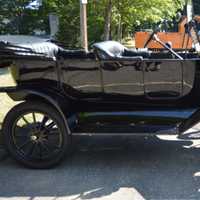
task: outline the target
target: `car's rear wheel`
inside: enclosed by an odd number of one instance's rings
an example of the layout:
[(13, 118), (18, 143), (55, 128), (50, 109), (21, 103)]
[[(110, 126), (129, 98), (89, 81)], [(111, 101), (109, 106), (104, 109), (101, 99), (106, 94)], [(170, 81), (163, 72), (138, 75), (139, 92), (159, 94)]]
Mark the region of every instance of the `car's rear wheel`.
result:
[(64, 121), (58, 112), (48, 104), (39, 102), (32, 102), (28, 101), (19, 104), (10, 110), (5, 119), (3, 125), (3, 130), (4, 142), (7, 149), (14, 159), (15, 159), (22, 164), (28, 167), (35, 168), (49, 168), (59, 163), (63, 158), (67, 150), (70, 146), (71, 140), (70, 136), (67, 132)]

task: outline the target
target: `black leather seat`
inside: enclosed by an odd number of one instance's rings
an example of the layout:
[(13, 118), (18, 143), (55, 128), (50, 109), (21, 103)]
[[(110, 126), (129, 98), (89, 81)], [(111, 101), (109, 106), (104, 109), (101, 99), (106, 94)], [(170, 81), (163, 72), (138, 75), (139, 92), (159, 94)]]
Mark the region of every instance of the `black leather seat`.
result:
[(94, 58), (94, 55), (91, 53), (87, 53), (83, 50), (68, 50), (58, 46), (56, 44), (49, 42), (44, 42), (40, 43), (36, 43), (23, 45), (21, 46), (26, 47), (37, 53), (41, 53), (46, 55), (50, 57), (54, 57), (58, 58), (61, 57), (65, 59), (79, 59), (90, 58)]
[(123, 54), (124, 57), (129, 57), (140, 56), (144, 58), (150, 58), (151, 56), (152, 51), (151, 53), (151, 51), (142, 49), (140, 50), (134, 49), (130, 49), (126, 48), (124, 52), (124, 56)]
[(44, 42), (40, 43), (33, 43), (29, 45), (25, 44), (27, 45), (23, 45), (23, 47), (25, 47), (29, 48), (35, 52), (37, 53), (41, 53), (47, 55), (49, 57), (56, 57), (58, 53), (59, 49), (59, 48), (56, 44), (49, 42)]
[(89, 58), (93, 59), (95, 58), (94, 54), (90, 52), (88, 53), (83, 50), (69, 50), (61, 48), (60, 47), (57, 55), (57, 57), (61, 57), (65, 59), (84, 59)]
[(108, 59), (116, 57), (123, 56), (125, 49), (125, 47), (119, 43), (114, 41), (107, 41), (103, 42), (96, 43), (93, 45), (94, 51), (95, 49), (98, 53), (98, 56), (102, 59)]
[(151, 52), (150, 51), (142, 50), (142, 51), (134, 49), (129, 49), (124, 46), (118, 42), (114, 41), (104, 41), (106, 42), (95, 43), (93, 46), (94, 50), (97, 52), (99, 59), (105, 60), (114, 59), (129, 59), (133, 58), (134, 59), (135, 57), (148, 58), (151, 56)]

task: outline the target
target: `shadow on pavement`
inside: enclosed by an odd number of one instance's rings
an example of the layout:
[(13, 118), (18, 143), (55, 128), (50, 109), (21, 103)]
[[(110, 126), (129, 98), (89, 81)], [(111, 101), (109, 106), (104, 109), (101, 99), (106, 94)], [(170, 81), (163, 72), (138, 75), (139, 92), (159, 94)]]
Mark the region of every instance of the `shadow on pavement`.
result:
[[(6, 152), (4, 149), (3, 138), (1, 129), (0, 130), (0, 162), (4, 161), (8, 156), (7, 150)], [(0, 123), (0, 128), (2, 127), (2, 123)]]
[(48, 197), (55, 200), (61, 197), (68, 199), (92, 199), (96, 198), (103, 199), (110, 199), (114, 200), (120, 198), (125, 200), (134, 199), (200, 199), (200, 149), (191, 147), (194, 142), (189, 141), (163, 140), (156, 137), (150, 138), (133, 138), (119, 137), (115, 138), (109, 137), (103, 138), (75, 138), (74, 145), (78, 146), (71, 157), (67, 158), (61, 165), (49, 170), (34, 170), (26, 169), (16, 164), (13, 160), (8, 159), (0, 164), (0, 197), (15, 197), (18, 199), (23, 197), (28, 199), (33, 200), (37, 197)]

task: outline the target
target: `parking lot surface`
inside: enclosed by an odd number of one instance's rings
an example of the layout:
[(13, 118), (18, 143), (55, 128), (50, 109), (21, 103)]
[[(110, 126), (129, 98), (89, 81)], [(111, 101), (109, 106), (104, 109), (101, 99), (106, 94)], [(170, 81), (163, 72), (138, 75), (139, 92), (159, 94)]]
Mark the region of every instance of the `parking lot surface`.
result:
[(125, 137), (81, 138), (75, 138), (74, 143), (75, 148), (72, 155), (64, 160), (62, 164), (53, 169), (47, 170), (35, 170), (27, 169), (17, 164), (1, 149), (0, 154), (1, 163), (0, 166), (0, 199), (25, 200), (115, 200), (134, 200), (151, 199), (155, 200), (172, 199), (200, 199), (200, 157), (199, 140), (178, 139), (174, 136), (158, 137), (142, 138), (135, 137), (129, 138)]

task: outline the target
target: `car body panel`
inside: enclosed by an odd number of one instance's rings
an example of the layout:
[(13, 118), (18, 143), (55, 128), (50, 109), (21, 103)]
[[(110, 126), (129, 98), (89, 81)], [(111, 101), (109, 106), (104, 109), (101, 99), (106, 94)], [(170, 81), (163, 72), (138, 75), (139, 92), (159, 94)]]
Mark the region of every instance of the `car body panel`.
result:
[[(99, 132), (106, 133), (106, 130), (122, 133), (124, 128), (129, 127), (129, 132), (148, 133), (151, 129), (154, 134), (165, 134), (171, 131), (182, 132), (189, 128), (197, 122), (200, 116), (200, 95), (199, 91), (200, 87), (200, 58), (197, 53), (179, 53), (183, 57), (182, 61), (168, 52), (147, 52), (129, 51), (130, 55), (125, 56), (111, 57), (100, 59), (100, 54), (94, 51), (87, 53), (80, 50), (76, 51), (59, 49), (60, 48), (51, 44), (48, 50), (48, 42), (45, 41), (36, 45), (33, 49), (39, 49), (39, 53), (26, 48), (30, 48), (30, 46), (17, 47), (17, 54), (9, 51), (10, 55), (0, 54), (0, 60), (6, 61), (6, 67), (9, 67), (12, 74), (17, 84), (16, 88), (2, 88), (0, 91), (7, 92), (12, 99), (17, 101), (26, 100), (44, 100), (57, 107), (58, 111), (62, 113), (67, 125), (75, 130), (76, 133), (90, 131), (95, 132), (95, 127), (100, 127)], [(180, 113), (184, 113), (188, 110), (194, 110), (191, 114), (186, 117), (178, 117), (173, 114), (177, 109)], [(61, 53), (56, 56), (51, 56), (54, 51)], [(160, 112), (159, 116), (152, 116), (156, 112)], [(68, 124), (76, 124), (76, 129)], [(166, 112), (170, 113), (168, 117), (164, 116)], [(43, 45), (46, 49), (40, 49)], [(119, 124), (123, 127), (119, 130)], [(148, 111), (148, 115), (143, 114)], [(74, 117), (72, 121), (70, 117)], [(43, 54), (47, 51), (46, 55)]]

